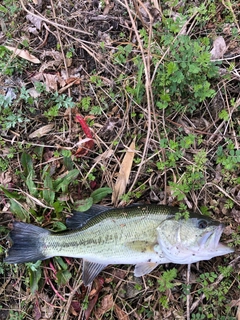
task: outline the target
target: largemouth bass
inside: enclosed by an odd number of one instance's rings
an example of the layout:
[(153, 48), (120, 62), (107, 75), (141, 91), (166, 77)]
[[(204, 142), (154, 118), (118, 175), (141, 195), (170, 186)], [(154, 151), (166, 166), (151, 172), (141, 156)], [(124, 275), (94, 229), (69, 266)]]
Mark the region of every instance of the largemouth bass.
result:
[(175, 215), (179, 210), (173, 207), (158, 205), (138, 205), (122, 208), (110, 208), (95, 205), (84, 213), (75, 212), (73, 216), (66, 221), (67, 227), (72, 230), (59, 233), (54, 233), (48, 230), (29, 224), (18, 222), (13, 222), (13, 230), (9, 233), (13, 243), (4, 262), (13, 263), (33, 262), (50, 258), (56, 256), (63, 256), (79, 258), (83, 258), (83, 282), (85, 286), (89, 285), (99, 273), (103, 269), (109, 264), (135, 264), (134, 276), (141, 276), (149, 273), (160, 264), (171, 262), (181, 264), (197, 262), (233, 252), (233, 250), (219, 242), (224, 226), (208, 217), (191, 213), (188, 220), (182, 219), (176, 220)]

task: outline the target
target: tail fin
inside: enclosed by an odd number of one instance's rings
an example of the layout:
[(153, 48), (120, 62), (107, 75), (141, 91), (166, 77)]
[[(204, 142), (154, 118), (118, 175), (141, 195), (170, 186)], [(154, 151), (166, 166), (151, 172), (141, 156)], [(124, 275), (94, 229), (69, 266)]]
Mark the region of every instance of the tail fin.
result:
[(43, 237), (51, 233), (49, 231), (44, 229), (30, 224), (19, 222), (13, 222), (13, 229), (10, 233), (10, 237), (13, 242), (13, 246), (9, 249), (8, 254), (4, 261), (4, 262), (9, 263), (15, 263), (34, 262), (38, 260), (43, 260), (47, 258), (42, 251), (43, 247), (42, 242), (43, 244)]

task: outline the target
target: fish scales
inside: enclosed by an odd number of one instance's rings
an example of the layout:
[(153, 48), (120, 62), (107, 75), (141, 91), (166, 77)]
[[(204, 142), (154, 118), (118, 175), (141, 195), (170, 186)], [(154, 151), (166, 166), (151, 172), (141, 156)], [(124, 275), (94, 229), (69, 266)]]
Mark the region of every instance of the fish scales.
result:
[[(87, 258), (93, 261), (109, 262), (109, 258), (114, 263), (121, 263), (122, 257), (128, 257), (130, 264), (135, 263), (139, 252), (126, 244), (137, 242), (141, 244), (139, 246), (147, 255), (149, 243), (157, 244), (157, 233), (156, 229), (165, 218), (173, 215), (170, 212), (171, 207), (163, 207), (161, 212), (157, 213), (158, 206), (145, 206), (143, 207), (135, 206), (127, 210), (121, 209), (113, 209), (100, 215), (95, 217), (88, 222), (78, 231), (73, 231), (70, 233), (63, 233), (59, 235), (51, 235), (45, 239), (44, 246), (45, 246), (44, 253), (47, 256), (57, 255)], [(151, 259), (151, 255), (145, 259)], [(144, 242), (146, 247), (144, 251)]]

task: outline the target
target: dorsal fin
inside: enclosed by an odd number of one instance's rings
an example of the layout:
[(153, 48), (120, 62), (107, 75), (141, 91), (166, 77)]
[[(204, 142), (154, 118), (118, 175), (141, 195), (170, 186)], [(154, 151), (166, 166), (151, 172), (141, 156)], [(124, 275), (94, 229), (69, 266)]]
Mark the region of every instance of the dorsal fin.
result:
[(91, 208), (84, 212), (77, 211), (73, 211), (73, 215), (70, 217), (66, 219), (66, 226), (70, 229), (77, 229), (82, 227), (88, 221), (92, 218), (102, 213), (111, 209), (111, 207), (108, 207), (100, 205), (93, 205)]

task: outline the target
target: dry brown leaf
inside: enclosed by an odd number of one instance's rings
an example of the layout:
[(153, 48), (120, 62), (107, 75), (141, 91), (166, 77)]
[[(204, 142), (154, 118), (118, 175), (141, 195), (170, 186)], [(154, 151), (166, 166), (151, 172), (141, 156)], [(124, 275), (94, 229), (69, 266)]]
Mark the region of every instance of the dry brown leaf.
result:
[(104, 296), (101, 302), (101, 304), (97, 309), (95, 313), (96, 319), (98, 319), (102, 317), (105, 313), (111, 309), (114, 305), (113, 297), (112, 293), (108, 294), (109, 295)]
[(139, 6), (139, 11), (141, 14), (143, 22), (147, 24), (147, 26), (150, 22), (150, 15), (152, 20), (153, 18), (153, 21), (154, 25), (156, 22), (161, 21), (160, 11), (158, 10), (156, 6), (154, 6), (148, 1), (144, 2), (142, 2), (140, 8)]
[(15, 47), (8, 46), (4, 46), (9, 50), (12, 51), (15, 55), (20, 57), (33, 63), (37, 64), (41, 62), (39, 59), (34, 56), (30, 54), (28, 50), (19, 49)]
[(12, 177), (9, 171), (5, 171), (7, 172), (1, 172), (0, 175), (0, 184), (4, 186), (5, 187), (7, 187), (10, 182), (12, 181)]
[(103, 15), (108, 15), (110, 10), (112, 10), (114, 7), (114, 3), (109, 1), (110, 0), (105, 0), (105, 5), (103, 13)]
[(120, 167), (120, 170), (114, 187), (113, 188), (112, 201), (116, 206), (120, 198), (125, 192), (126, 188), (129, 178), (131, 170), (135, 152), (135, 137), (131, 144), (127, 150)]
[(43, 75), (45, 79), (45, 83), (47, 88), (47, 90), (51, 89), (55, 91), (59, 90), (58, 89), (58, 76), (55, 74), (50, 74), (44, 73)]
[(240, 307), (239, 305), (237, 311), (236, 315), (236, 319), (239, 320), (240, 320)]
[(39, 18), (30, 14), (27, 14), (26, 17), (38, 30), (41, 30), (42, 23), (42, 19)]
[(54, 69), (55, 70), (61, 63), (61, 61), (57, 60), (51, 60), (53, 61), (48, 61), (43, 63), (40, 68), (39, 71), (39, 72), (43, 72), (48, 69), (52, 69), (50, 70)]
[(29, 95), (34, 98), (38, 98), (41, 94), (41, 93), (37, 91), (34, 87), (30, 88), (28, 90)]
[(223, 58), (224, 53), (227, 51), (227, 47), (224, 38), (221, 36), (220, 36), (216, 38), (213, 43), (213, 48), (210, 53), (211, 53), (211, 59), (219, 59)]
[(108, 159), (113, 155), (114, 151), (111, 149), (109, 149), (107, 150), (101, 154), (98, 155), (94, 160), (94, 162), (98, 163), (99, 162), (103, 162)]
[(114, 307), (114, 311), (118, 319), (119, 320), (129, 320), (129, 318), (127, 314), (117, 305), (115, 303)]
[(38, 137), (41, 137), (45, 135), (49, 132), (51, 131), (51, 130), (54, 126), (54, 124), (50, 124), (43, 126), (40, 128), (31, 133), (29, 136), (30, 139)]

